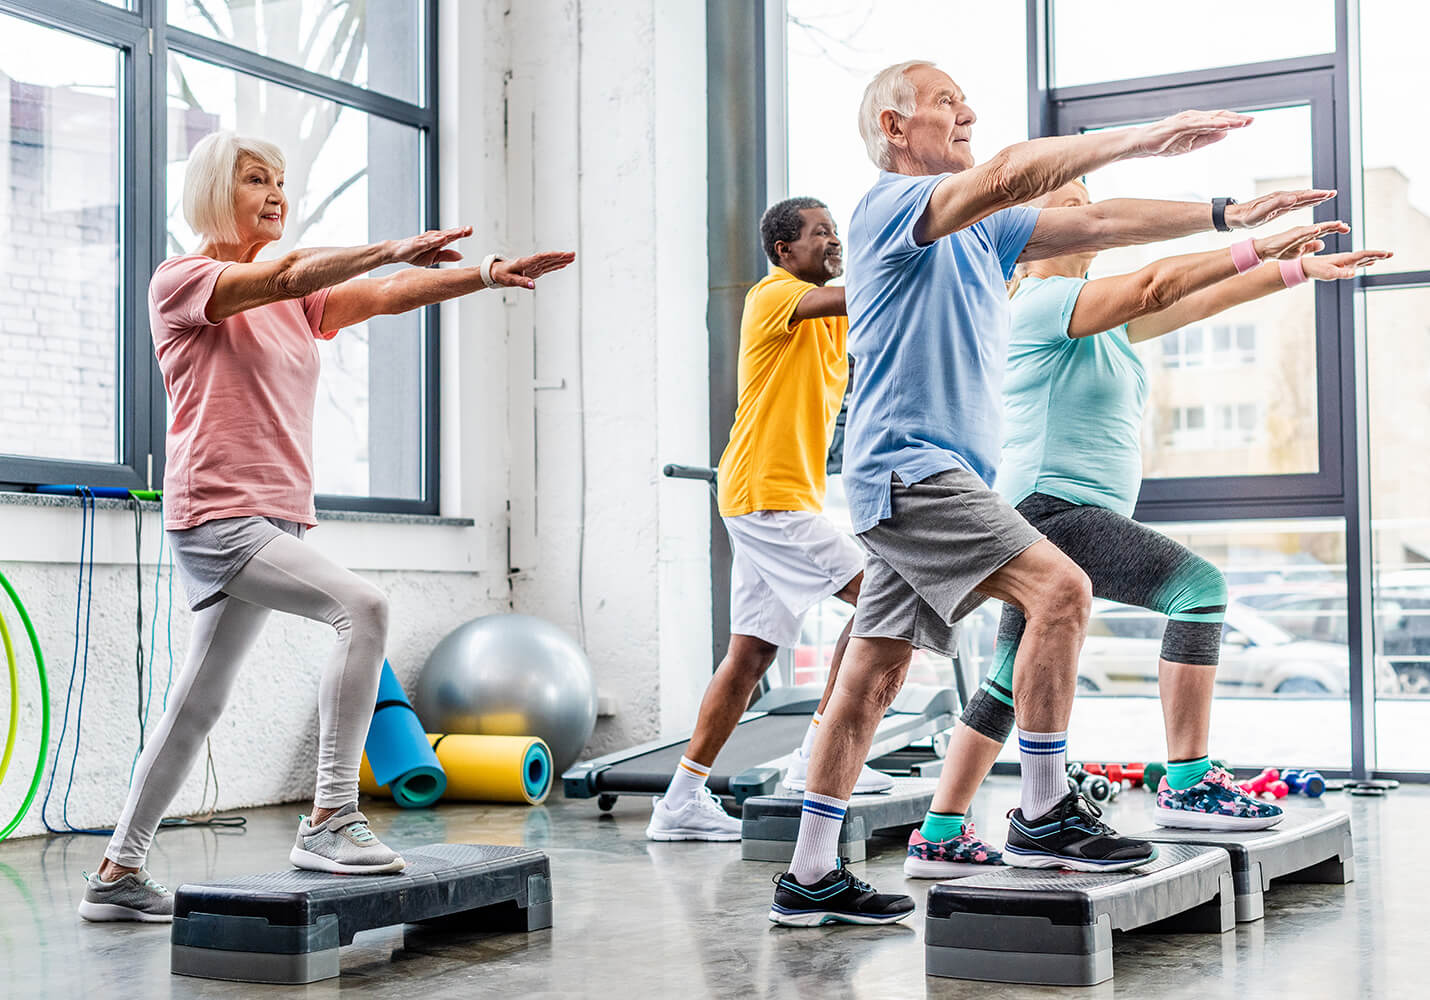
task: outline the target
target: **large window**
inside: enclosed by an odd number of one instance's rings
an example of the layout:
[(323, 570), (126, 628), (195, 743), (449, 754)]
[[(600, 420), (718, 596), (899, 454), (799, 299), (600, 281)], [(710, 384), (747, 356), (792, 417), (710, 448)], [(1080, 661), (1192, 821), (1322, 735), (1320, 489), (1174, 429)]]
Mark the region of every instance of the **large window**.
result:
[[(435, 209), (435, 112), (431, 78), (434, 5), (426, 0), (147, 0), (122, 13), (66, 4), (61, 11), (36, 12), (31, 4), (0, 0), (0, 315), (0, 389), (8, 399), (0, 443), (0, 482), (140, 486), (162, 478), (164, 405), (148, 337), (146, 287), (155, 262), (198, 247), (180, 211), (187, 155), (202, 136), (220, 127), (271, 139), (285, 152), (290, 215), (284, 240), (264, 250), (265, 258), (298, 246), (358, 244), (410, 234), (431, 223)], [(323, 368), (315, 426), (315, 468), (320, 506), (432, 512), (436, 501), (436, 309), (375, 319), (320, 345)]]

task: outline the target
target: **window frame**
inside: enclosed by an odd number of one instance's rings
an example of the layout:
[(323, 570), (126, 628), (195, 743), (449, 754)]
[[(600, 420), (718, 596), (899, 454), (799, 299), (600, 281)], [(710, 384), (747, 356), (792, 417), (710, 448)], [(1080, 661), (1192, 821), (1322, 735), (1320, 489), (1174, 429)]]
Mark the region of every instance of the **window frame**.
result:
[[(0, 454), (0, 489), (23, 489), (50, 482), (141, 489), (163, 485), (166, 399), (151, 343), (146, 302), (148, 279), (165, 255), (166, 240), (167, 68), (170, 51), (345, 105), (359, 112), (416, 128), (422, 160), (419, 169), (421, 225), (435, 229), (439, 212), (438, 163), (437, 0), (421, 0), (421, 104), (416, 104), (342, 81), (168, 24), (166, 0), (133, 0), (133, 10), (93, 0), (48, 0), (40, 10), (26, 0), (0, 0), (1, 13), (114, 47), (120, 55), (120, 190), (118, 339), (118, 460), (111, 463)], [(418, 514), (438, 514), (440, 474), (440, 324), (438, 307), (429, 306), (422, 313), (423, 358), (421, 498), (317, 494), (318, 509)]]

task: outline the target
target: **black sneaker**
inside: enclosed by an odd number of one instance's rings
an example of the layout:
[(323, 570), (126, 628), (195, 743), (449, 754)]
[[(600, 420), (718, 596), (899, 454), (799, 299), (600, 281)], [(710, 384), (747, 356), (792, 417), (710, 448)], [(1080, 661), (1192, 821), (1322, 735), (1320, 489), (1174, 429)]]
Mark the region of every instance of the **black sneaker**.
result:
[(1129, 869), (1151, 862), (1157, 858), (1157, 849), (1151, 842), (1122, 837), (1100, 820), (1101, 810), (1076, 791), (1071, 791), (1044, 816), (1029, 821), (1018, 808), (1009, 813), (1010, 825), (1004, 856), (1005, 863), (1012, 866), (1031, 868), (1063, 868), (1086, 872), (1108, 872)]
[(915, 908), (914, 900), (908, 895), (875, 893), (871, 886), (849, 872), (842, 857), (834, 869), (812, 884), (805, 885), (786, 872), (774, 877), (776, 887), (769, 917), (770, 922), (787, 926), (817, 926), (828, 923), (879, 924), (896, 922), (909, 915)]

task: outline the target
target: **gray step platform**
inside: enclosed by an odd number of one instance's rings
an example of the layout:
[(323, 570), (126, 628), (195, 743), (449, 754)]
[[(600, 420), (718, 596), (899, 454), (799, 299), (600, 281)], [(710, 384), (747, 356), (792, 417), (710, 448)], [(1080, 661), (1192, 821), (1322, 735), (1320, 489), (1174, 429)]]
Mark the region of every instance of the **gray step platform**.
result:
[(1158, 858), (1150, 864), (1129, 872), (1098, 874), (1012, 868), (932, 886), (927, 897), (925, 942), (926, 974), (995, 982), (1088, 986), (1113, 977), (1112, 932), (1145, 929), (1166, 932), (1224, 933), (1235, 928), (1233, 875), (1228, 854), (1219, 848), (1177, 844), (1161, 845)]
[(1268, 830), (1243, 832), (1169, 829), (1160, 827), (1131, 836), (1160, 843), (1182, 843), (1221, 847), (1230, 853), (1235, 885), (1237, 922), (1250, 922), (1264, 916), (1264, 893), (1275, 879), (1291, 883), (1346, 884), (1354, 880), (1354, 856), (1349, 816), (1339, 811), (1303, 810), (1290, 807), (1281, 823)]
[(549, 862), (544, 854), (521, 847), (437, 844), (402, 851), (408, 866), (400, 873), (384, 876), (342, 876), (294, 869), (219, 882), (181, 885), (175, 894), (170, 969), (175, 974), (245, 982), (301, 984), (339, 976), (339, 948), (350, 943), (359, 931), (408, 923), (429, 923), (446, 929), (484, 931), (534, 931), (552, 926)]
[[(938, 783), (936, 778), (910, 778), (894, 777), (895, 787), (888, 793), (852, 796), (840, 833), (838, 853), (854, 863), (867, 857), (866, 842), (879, 830), (913, 827), (923, 821)], [(776, 794), (749, 798), (743, 803), (741, 855), (744, 860), (786, 862), (792, 858), (799, 827), (803, 794), (782, 789)]]

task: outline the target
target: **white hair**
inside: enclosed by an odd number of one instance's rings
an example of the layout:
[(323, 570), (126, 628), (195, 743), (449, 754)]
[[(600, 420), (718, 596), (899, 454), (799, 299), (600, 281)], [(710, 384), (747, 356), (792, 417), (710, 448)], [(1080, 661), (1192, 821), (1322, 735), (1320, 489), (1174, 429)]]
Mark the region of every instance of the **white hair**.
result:
[(935, 63), (925, 60), (911, 60), (882, 69), (867, 86), (860, 104), (858, 126), (870, 158), (880, 169), (887, 170), (892, 167), (893, 153), (881, 124), (881, 115), (886, 110), (891, 110), (905, 118), (911, 117), (915, 110), (916, 89), (907, 76), (908, 71), (921, 67), (934, 67)]
[(185, 173), (183, 196), (183, 214), (190, 228), (200, 236), (221, 242), (232, 242), (239, 238), (234, 210), (236, 177), (240, 161), (245, 156), (253, 157), (277, 173), (285, 171), (285, 158), (277, 145), (262, 139), (240, 136), (233, 131), (225, 130), (209, 134), (197, 143), (190, 154)]

